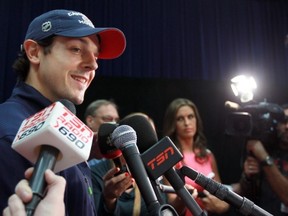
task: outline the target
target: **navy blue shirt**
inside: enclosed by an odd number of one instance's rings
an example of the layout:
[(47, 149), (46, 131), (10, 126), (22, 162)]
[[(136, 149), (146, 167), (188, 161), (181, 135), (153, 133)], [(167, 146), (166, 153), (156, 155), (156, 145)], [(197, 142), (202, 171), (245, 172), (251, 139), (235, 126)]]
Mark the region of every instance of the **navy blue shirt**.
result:
[[(10, 147), (13, 141), (23, 120), (43, 109), (51, 104), (51, 102), (32, 87), (20, 81), (15, 87), (10, 98), (0, 105), (0, 185), (0, 213), (7, 205), (7, 201), (10, 195), (14, 193), (14, 188), (19, 181), (24, 178), (24, 173), (26, 169), (33, 166), (30, 162), (15, 151)], [(60, 172), (59, 174), (65, 178), (67, 182), (64, 199), (67, 216), (92, 216), (96, 214), (93, 195), (91, 189), (91, 177), (90, 170), (86, 163), (82, 163)]]

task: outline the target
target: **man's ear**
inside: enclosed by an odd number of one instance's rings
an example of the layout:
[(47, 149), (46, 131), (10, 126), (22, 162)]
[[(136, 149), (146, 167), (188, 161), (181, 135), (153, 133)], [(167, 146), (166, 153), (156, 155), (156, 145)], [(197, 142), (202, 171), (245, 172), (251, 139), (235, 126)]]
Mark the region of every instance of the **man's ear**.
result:
[(94, 119), (93, 116), (89, 115), (88, 115), (85, 120), (88, 127), (92, 126), (90, 125), (93, 124)]
[(35, 63), (39, 63), (39, 54), (40, 48), (39, 44), (36, 41), (29, 39), (25, 41), (24, 42), (23, 46), (28, 59), (29, 59), (30, 62)]

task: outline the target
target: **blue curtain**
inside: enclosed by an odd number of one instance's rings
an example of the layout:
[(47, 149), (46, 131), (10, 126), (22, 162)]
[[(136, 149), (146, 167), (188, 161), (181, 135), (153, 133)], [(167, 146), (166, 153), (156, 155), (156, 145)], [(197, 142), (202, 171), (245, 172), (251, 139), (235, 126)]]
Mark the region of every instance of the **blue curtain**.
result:
[(263, 83), (268, 83), (286, 82), (288, 75), (287, 49), (284, 43), (288, 26), (288, 0), (282, 0), (81, 0), (20, 0), (13, 0), (5, 1), (1, 0), (0, 5), (0, 15), (1, 23), (0, 46), (2, 52), (0, 56), (0, 101), (5, 100), (10, 94), (15, 81), (15, 75), (10, 67), (16, 57), (28, 25), (33, 18), (48, 10), (59, 8), (71, 9), (83, 12), (93, 21), (96, 26), (113, 26), (122, 29), (127, 38), (127, 48), (123, 56), (118, 59), (100, 62), (100, 67), (97, 73), (102, 76), (113, 77), (154, 78), (205, 80), (211, 80), (215, 81), (228, 79), (241, 72), (250, 73)]

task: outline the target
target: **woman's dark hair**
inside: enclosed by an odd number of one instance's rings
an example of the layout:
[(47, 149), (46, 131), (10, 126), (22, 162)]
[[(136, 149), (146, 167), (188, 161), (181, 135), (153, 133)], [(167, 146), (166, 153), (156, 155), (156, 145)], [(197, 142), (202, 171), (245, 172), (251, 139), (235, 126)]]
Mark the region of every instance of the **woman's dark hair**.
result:
[(203, 124), (198, 110), (196, 106), (193, 102), (188, 99), (184, 98), (177, 98), (170, 103), (166, 110), (165, 117), (164, 115), (163, 130), (163, 134), (164, 136), (168, 136), (174, 141), (176, 146), (182, 151), (178, 139), (177, 141), (176, 128), (176, 116), (179, 109), (184, 106), (189, 106), (194, 112), (195, 113), (197, 130), (195, 135), (194, 138), (193, 150), (198, 149), (200, 150), (200, 154), (195, 156), (202, 158), (202, 157), (206, 157), (207, 153), (207, 141), (203, 131)]
[[(30, 62), (23, 47), (21, 45), (21, 49), (19, 53), (18, 52), (18, 57), (14, 62), (12, 66), (13, 70), (17, 73), (18, 81), (25, 81), (27, 77), (29, 70), (30, 66)], [(39, 41), (37, 41), (38, 44), (44, 48), (44, 53), (45, 55), (49, 53), (51, 50), (51, 44), (52, 44), (54, 40), (54, 36), (49, 36), (51, 37), (48, 37)]]

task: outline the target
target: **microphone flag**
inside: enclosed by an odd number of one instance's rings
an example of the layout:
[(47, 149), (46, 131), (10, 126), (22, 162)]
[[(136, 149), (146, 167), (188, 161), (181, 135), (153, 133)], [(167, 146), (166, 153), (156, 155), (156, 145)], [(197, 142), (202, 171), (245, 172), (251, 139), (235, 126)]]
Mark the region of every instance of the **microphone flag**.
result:
[(29, 160), (34, 164), (36, 163), (40, 150), (42, 145), (47, 145), (55, 147), (60, 151), (54, 170), (56, 173), (84, 161), (88, 159), (92, 145), (93, 131), (90, 129), (76, 116), (66, 107), (61, 102), (57, 101), (44, 109), (24, 120), (21, 125), (12, 144), (12, 148)]

